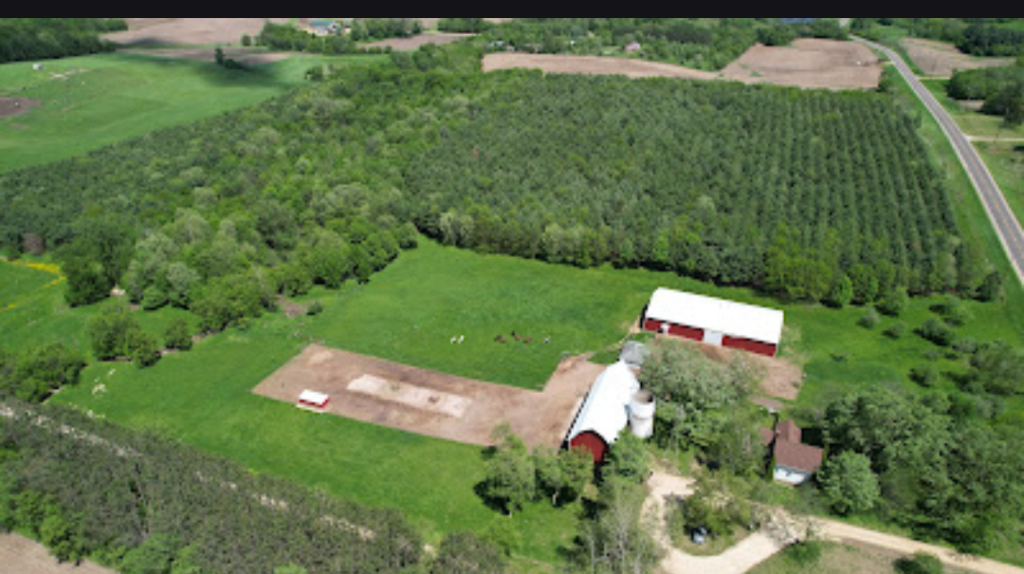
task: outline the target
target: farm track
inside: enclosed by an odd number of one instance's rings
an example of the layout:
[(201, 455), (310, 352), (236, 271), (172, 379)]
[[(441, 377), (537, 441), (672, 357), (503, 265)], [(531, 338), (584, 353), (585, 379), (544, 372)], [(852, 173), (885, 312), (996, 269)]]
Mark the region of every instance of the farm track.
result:
[(1024, 284), (1024, 233), (1019, 222), (1009, 206), (1003, 193), (975, 148), (959, 127), (955, 121), (916, 76), (903, 59), (895, 52), (876, 43), (854, 36), (854, 39), (884, 54), (893, 62), (897, 69), (938, 123), (953, 147), (981, 200), (1020, 282)]

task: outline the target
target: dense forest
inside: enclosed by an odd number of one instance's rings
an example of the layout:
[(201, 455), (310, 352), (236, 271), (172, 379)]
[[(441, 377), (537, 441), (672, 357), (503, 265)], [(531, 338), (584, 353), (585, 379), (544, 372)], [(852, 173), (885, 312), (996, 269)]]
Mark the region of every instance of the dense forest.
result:
[(113, 47), (99, 37), (101, 33), (128, 29), (123, 19), (113, 18), (0, 18), (0, 63), (55, 58), (95, 53), (109, 50)]
[(953, 43), (964, 53), (980, 56), (1018, 56), (1024, 54), (1024, 19), (1020, 18), (854, 18), (853, 28), (856, 33), (868, 33), (872, 25), (895, 26), (905, 29), (912, 36)]
[[(610, 261), (618, 265), (660, 268), (725, 284), (754, 285), (798, 299), (825, 300), (837, 280), (849, 276), (861, 301), (900, 286), (918, 294), (958, 288), (957, 257), (960, 247), (951, 205), (940, 176), (929, 164), (911, 119), (884, 97), (863, 93), (841, 94), (710, 83), (525, 75), (504, 82), (502, 90), (476, 109), (463, 129), (446, 131), (439, 143), (409, 169), (406, 180), (420, 230), (451, 244), (584, 266)], [(972, 277), (963, 287), (974, 290), (983, 277)]]
[(9, 400), (0, 407), (0, 529), (19, 528), (40, 538), (61, 560), (74, 561), (93, 555), (129, 574), (163, 572), (235, 574), (272, 574), (283, 566), (297, 565), (309, 572), (350, 574), (396, 572), (421, 561), (423, 544), (416, 530), (398, 511), (370, 509), (267, 476), (256, 475), (234, 463), (195, 450), (90, 419), (82, 414), (57, 409), (32, 407)]
[(797, 300), (828, 300), (839, 285), (852, 284), (855, 301), (870, 302), (903, 288), (917, 294), (956, 289), (972, 295), (986, 279), (976, 246), (961, 241), (942, 179), (930, 165), (911, 118), (884, 96), (724, 84), (614, 78), (543, 76), (528, 71), (489, 75), (451, 70), (465, 59), (433, 47), (382, 68), (340, 71), (330, 80), (256, 107), (198, 124), (161, 132), (64, 162), (0, 177), (0, 239), (8, 251), (59, 247), (69, 278), (69, 301), (80, 305), (102, 299), (118, 283), (148, 309), (170, 304), (199, 310), (206, 326), (216, 330), (239, 319), (226, 300), (238, 285), (261, 285), (268, 292), (301, 293), (315, 282), (335, 286), (350, 278), (365, 279), (415, 242), (417, 230), (450, 244), (582, 266), (605, 263), (665, 269), (724, 284), (751, 285)]
[[(603, 55), (608, 52), (622, 53), (626, 46), (635, 42), (638, 46), (637, 55), (649, 59), (709, 70), (721, 70), (757, 42), (773, 45), (784, 45), (801, 36), (841, 38), (845, 36), (836, 19), (726, 18), (517, 18), (511, 22), (486, 28), (486, 37), (494, 49), (504, 50), (511, 47), (519, 51), (546, 53), (567, 53), (587, 55)], [(483, 28), (470, 22), (456, 22), (445, 26), (461, 25), (462, 29)]]

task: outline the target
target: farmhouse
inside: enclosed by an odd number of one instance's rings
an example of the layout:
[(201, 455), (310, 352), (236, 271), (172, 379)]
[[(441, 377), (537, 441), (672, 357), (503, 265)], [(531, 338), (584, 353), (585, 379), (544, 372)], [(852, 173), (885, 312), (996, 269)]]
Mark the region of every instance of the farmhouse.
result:
[(771, 357), (776, 356), (781, 339), (785, 313), (776, 310), (666, 289), (659, 289), (653, 296), (647, 308), (642, 325), (646, 331), (674, 336), (721, 347), (733, 348)]
[(583, 447), (592, 453), (595, 463), (603, 463), (611, 446), (628, 426), (632, 426), (635, 434), (641, 438), (649, 438), (653, 429), (654, 407), (653, 397), (648, 393), (641, 392), (639, 383), (631, 368), (624, 362), (619, 362), (606, 369), (593, 385), (568, 434), (567, 441), (570, 448)]
[(761, 429), (763, 443), (770, 449), (774, 464), (773, 478), (778, 482), (798, 486), (807, 482), (821, 468), (823, 457), (823, 451), (819, 448), (802, 444), (802, 431), (791, 419), (779, 424), (774, 431), (767, 429)]

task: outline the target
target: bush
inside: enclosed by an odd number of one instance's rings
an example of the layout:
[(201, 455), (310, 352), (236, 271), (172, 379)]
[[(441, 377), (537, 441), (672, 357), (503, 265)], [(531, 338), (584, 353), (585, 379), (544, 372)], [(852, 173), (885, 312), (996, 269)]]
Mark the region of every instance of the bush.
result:
[(894, 565), (896, 571), (900, 574), (942, 574), (944, 571), (944, 567), (940, 559), (933, 555), (925, 553), (918, 553), (913, 557), (902, 558), (896, 561)]
[(193, 345), (192, 333), (188, 321), (184, 319), (179, 318), (172, 321), (168, 326), (164, 333), (164, 340), (166, 348), (174, 350), (185, 351), (190, 351)]
[(820, 561), (823, 551), (822, 542), (811, 540), (795, 543), (785, 550), (785, 556), (794, 563), (799, 566), (805, 568), (814, 566)]
[(865, 313), (858, 322), (858, 325), (866, 329), (874, 329), (881, 323), (881, 319), (877, 310), (872, 308)]
[(910, 373), (910, 379), (919, 385), (926, 388), (932, 388), (940, 382), (941, 375), (938, 368), (932, 364), (924, 364), (913, 368)]
[(917, 332), (922, 338), (942, 347), (948, 347), (952, 345), (956, 338), (955, 333), (940, 321), (933, 318), (925, 322)]
[(891, 327), (884, 332), (885, 336), (891, 339), (895, 340), (899, 340), (903, 338), (906, 333), (907, 328), (904, 323), (897, 323)]

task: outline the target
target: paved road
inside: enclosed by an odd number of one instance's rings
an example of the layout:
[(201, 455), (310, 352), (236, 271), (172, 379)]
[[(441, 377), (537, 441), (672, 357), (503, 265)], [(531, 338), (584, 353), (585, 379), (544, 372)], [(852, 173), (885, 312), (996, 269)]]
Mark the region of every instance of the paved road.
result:
[(853, 38), (885, 54), (894, 64), (922, 101), (939, 124), (952, 144), (981, 199), (1017, 275), (1019, 280), (1024, 284), (1024, 234), (1018, 221), (1009, 206), (1001, 190), (975, 149), (956, 123), (924, 85), (920, 82), (902, 58), (895, 52), (878, 44), (859, 38)]

